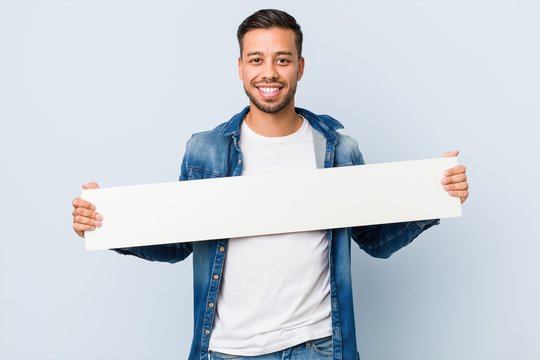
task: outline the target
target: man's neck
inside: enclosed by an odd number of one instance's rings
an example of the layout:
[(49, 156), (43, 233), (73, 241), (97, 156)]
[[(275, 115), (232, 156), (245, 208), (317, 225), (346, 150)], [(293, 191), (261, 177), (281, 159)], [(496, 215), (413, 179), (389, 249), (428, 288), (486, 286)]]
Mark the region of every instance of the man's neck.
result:
[(251, 130), (260, 135), (270, 137), (276, 137), (289, 135), (297, 131), (301, 127), (303, 122), (301, 117), (296, 113), (293, 105), (287, 107), (276, 113), (265, 113), (252, 104), (251, 103), (249, 112), (244, 119)]

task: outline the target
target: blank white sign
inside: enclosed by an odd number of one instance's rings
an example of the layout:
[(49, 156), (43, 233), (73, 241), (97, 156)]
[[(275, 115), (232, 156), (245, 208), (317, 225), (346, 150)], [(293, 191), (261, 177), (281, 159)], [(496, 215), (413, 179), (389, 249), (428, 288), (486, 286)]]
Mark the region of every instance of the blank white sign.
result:
[(386, 223), (462, 216), (460, 199), (447, 195), (440, 182), (445, 170), (457, 165), (457, 158), (439, 158), (433, 159), (313, 170), (293, 173), (233, 177), (157, 184), (83, 190), (81, 197), (95, 204), (104, 219), (100, 228), (86, 232), (86, 250), (107, 249), (281, 233), (337, 228)]

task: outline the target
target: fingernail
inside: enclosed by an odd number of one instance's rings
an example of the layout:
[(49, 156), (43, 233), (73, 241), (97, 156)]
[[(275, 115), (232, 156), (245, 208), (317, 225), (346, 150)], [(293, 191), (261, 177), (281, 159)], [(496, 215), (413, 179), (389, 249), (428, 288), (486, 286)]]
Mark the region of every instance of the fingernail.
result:
[(95, 210), (96, 209), (95, 205), (91, 205), (91, 210)]
[(101, 214), (97, 213), (96, 212), (96, 217), (95, 215), (96, 220), (102, 220), (103, 218)]
[(101, 221), (95, 221), (95, 225), (96, 227), (100, 227), (101, 225)]
[(445, 176), (449, 176), (450, 175), (449, 171), (445, 171), (444, 174)]
[(441, 184), (445, 185), (447, 183), (447, 179), (446, 178), (442, 178), (440, 182), (441, 182)]
[(449, 185), (445, 185), (444, 188), (445, 190), (449, 190), (450, 188), (450, 186)]

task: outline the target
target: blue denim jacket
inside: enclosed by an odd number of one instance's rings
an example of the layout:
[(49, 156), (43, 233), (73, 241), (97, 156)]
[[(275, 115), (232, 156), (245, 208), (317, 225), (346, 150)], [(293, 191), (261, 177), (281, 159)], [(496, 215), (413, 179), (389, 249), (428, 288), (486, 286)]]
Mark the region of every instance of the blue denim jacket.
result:
[[(356, 342), (351, 275), (351, 238), (365, 251), (372, 256), (380, 258), (387, 258), (393, 253), (408, 244), (424, 230), (438, 223), (438, 220), (423, 221), (334, 229), (328, 230), (332, 325), (333, 329), (333, 360), (350, 360), (359, 359)], [(194, 300), (194, 331), (189, 360), (207, 360), (209, 341), (212, 331), (221, 278), (226, 257), (228, 242), (227, 238), (189, 243), (180, 243), (121, 249), (116, 249), (119, 253), (137, 256), (151, 261), (176, 262), (183, 260), (193, 253)], [(242, 175), (243, 159), (239, 144), (241, 123), (250, 108), (247, 107), (227, 121), (210, 131), (194, 134), (188, 142), (182, 163), (180, 181)], [(340, 166), (363, 165), (364, 161), (356, 141), (349, 137), (336, 132), (343, 127), (339, 122), (327, 115), (316, 115), (304, 109), (296, 108), (296, 111), (306, 119), (314, 129), (314, 142), (317, 166), (326, 168)], [(322, 196), (331, 196), (331, 189), (321, 189)]]

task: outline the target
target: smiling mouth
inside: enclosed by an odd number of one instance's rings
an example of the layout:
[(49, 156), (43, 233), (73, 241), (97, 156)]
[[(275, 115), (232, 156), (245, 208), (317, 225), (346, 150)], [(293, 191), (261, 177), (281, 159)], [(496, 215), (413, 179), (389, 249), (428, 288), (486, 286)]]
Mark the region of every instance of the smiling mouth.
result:
[(256, 86), (260, 93), (263, 97), (271, 97), (275, 96), (279, 93), (282, 88), (281, 86)]

